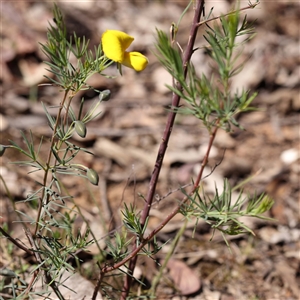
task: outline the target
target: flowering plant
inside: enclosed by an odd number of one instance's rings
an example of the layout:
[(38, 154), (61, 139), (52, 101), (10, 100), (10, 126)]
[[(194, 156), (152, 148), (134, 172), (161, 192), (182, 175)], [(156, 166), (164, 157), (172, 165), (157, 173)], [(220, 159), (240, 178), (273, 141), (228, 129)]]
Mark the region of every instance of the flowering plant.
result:
[[(219, 229), (225, 240), (225, 234), (233, 235), (245, 232), (255, 234), (252, 230), (237, 219), (246, 216), (268, 219), (261, 215), (271, 207), (273, 200), (266, 196), (246, 196), (240, 193), (236, 200), (232, 201), (232, 192), (240, 186), (232, 188), (226, 178), (221, 192), (216, 187), (213, 195), (207, 194), (202, 184), (204, 168), (207, 166), (211, 150), (218, 130), (223, 129), (230, 131), (232, 126), (240, 126), (235, 117), (238, 113), (250, 110), (250, 105), (256, 94), (251, 95), (246, 91), (233, 93), (230, 87), (230, 79), (242, 68), (234, 66), (240, 52), (236, 54), (235, 49), (238, 44), (236, 38), (241, 35), (253, 36), (253, 29), (245, 19), (240, 23), (239, 9), (219, 18), (222, 26), (214, 28), (208, 27), (205, 36), (207, 43), (206, 52), (216, 65), (217, 84), (213, 77), (200, 76), (196, 75), (196, 68), (190, 60), (192, 55), (198, 48), (194, 48), (198, 27), (216, 18), (199, 21), (204, 9), (204, 0), (189, 1), (195, 4), (194, 17), (186, 47), (181, 47), (175, 38), (180, 24), (172, 24), (169, 35), (157, 29), (156, 56), (161, 64), (173, 78), (173, 85), (166, 85), (172, 92), (172, 102), (154, 166), (146, 196), (141, 195), (144, 201), (142, 212), (134, 205), (125, 203), (122, 211), (123, 225), (122, 230), (115, 229), (107, 234), (106, 244), (103, 249), (80, 208), (66, 190), (61, 178), (71, 175), (86, 178), (92, 185), (98, 185), (99, 177), (97, 171), (76, 162), (78, 153), (92, 154), (89, 150), (75, 144), (71, 139), (74, 133), (85, 139), (87, 132), (86, 125), (100, 114), (99, 106), (102, 101), (108, 101), (111, 94), (109, 90), (99, 91), (85, 83), (92, 74), (101, 73), (115, 61), (121, 74), (122, 64), (139, 72), (148, 66), (148, 58), (139, 52), (126, 51), (135, 39), (131, 36), (119, 30), (106, 30), (94, 52), (88, 50), (88, 41), (80, 38), (75, 33), (68, 39), (63, 17), (57, 6), (53, 7), (55, 24), (49, 26), (47, 43), (41, 45), (43, 51), (49, 59), (46, 63), (52, 76), (45, 77), (63, 92), (60, 105), (55, 107), (43, 106), (51, 131), (51, 135), (46, 158), (40, 155), (41, 146), (46, 142), (41, 138), (38, 148), (34, 143), (35, 136), (30, 132), (29, 137), (21, 133), (25, 146), (23, 148), (11, 140), (11, 145), (0, 145), (0, 156), (4, 155), (7, 148), (13, 148), (27, 157), (28, 161), (19, 161), (18, 164), (30, 167), (30, 172), (39, 171), (42, 176), (36, 180), (36, 187), (22, 202), (37, 211), (34, 218), (16, 209), (18, 204), (11, 198), (12, 205), (23, 227), (29, 246), (13, 237), (4, 226), (0, 225), (0, 234), (17, 247), (22, 250), (35, 261), (35, 266), (27, 274), (32, 277), (25, 281), (17, 273), (8, 269), (0, 269), (0, 275), (8, 275), (4, 288), (13, 294), (15, 299), (33, 299), (37, 294), (47, 298), (53, 298), (48, 290), (49, 286), (60, 300), (67, 299), (60, 290), (60, 286), (69, 284), (62, 280), (62, 274), (66, 271), (75, 272), (73, 261), (79, 266), (80, 262), (79, 253), (95, 242), (100, 254), (94, 258), (99, 268), (97, 282), (91, 299), (98, 299), (98, 291), (105, 293), (112, 287), (119, 295), (121, 300), (130, 299), (134, 280), (143, 284), (134, 274), (137, 257), (143, 255), (152, 258), (165, 246), (155, 237), (179, 212), (185, 217), (185, 222), (177, 233), (157, 275), (152, 282), (151, 289), (143, 291), (143, 298), (154, 298), (165, 268), (187, 226), (187, 220), (195, 220), (195, 230), (199, 219), (204, 220), (214, 231)], [(149, 232), (148, 223), (156, 194), (156, 188), (177, 113), (185, 113), (200, 120), (209, 133), (209, 140), (206, 152), (195, 180), (179, 189), (183, 194), (182, 199), (176, 203), (157, 227)], [(84, 107), (85, 101), (83, 97), (79, 105), (72, 100), (79, 92), (92, 88), (99, 96), (89, 108)], [(105, 283), (106, 278), (114, 276), (117, 269), (125, 275), (123, 288)], [(76, 213), (86, 222), (86, 231), (77, 230)], [(46, 284), (44, 291), (37, 291), (33, 287), (42, 277)], [(160, 198), (157, 202), (169, 196), (172, 192)], [(252, 8), (257, 5), (249, 4), (247, 8)], [(0, 289), (4, 285), (0, 280)], [(0, 180), (5, 182), (0, 173)], [(108, 294), (110, 300), (114, 297)], [(8, 195), (9, 191), (4, 183)]]

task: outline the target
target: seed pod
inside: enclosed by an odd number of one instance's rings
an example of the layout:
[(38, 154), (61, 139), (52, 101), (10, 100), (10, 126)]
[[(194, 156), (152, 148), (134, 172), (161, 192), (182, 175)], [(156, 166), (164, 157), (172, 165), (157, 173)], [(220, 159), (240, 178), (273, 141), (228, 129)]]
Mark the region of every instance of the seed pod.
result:
[(4, 145), (0, 145), (0, 157), (4, 155), (6, 148)]
[(99, 177), (95, 170), (91, 169), (88, 169), (86, 173), (88, 180), (94, 185), (98, 185)]
[(106, 89), (106, 90), (100, 92), (99, 97), (100, 101), (108, 101), (110, 98), (111, 93), (110, 90)]
[(86, 131), (87, 133), (86, 126), (82, 121), (76, 121), (75, 124), (75, 130), (78, 135), (83, 138), (86, 136)]

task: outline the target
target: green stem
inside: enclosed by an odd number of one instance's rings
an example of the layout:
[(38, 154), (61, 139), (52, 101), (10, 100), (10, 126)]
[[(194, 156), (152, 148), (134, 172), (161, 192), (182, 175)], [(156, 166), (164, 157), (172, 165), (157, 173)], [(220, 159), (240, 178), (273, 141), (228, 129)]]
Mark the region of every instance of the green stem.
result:
[(188, 220), (186, 219), (183, 225), (177, 233), (171, 245), (170, 249), (167, 254), (161, 267), (160, 268), (159, 272), (155, 277), (152, 282), (152, 284), (151, 288), (149, 292), (150, 296), (153, 297), (155, 296), (156, 290), (164, 271), (169, 261), (174, 253), (180, 239), (185, 231), (185, 230), (187, 226)]
[[(52, 155), (52, 149), (54, 145), (55, 141), (56, 132), (59, 124), (62, 111), (64, 107), (64, 104), (67, 98), (68, 92), (70, 91), (66, 90), (62, 101), (57, 115), (55, 125), (54, 125), (52, 137), (51, 136), (50, 148), (45, 168), (45, 171), (43, 179), (43, 186), (45, 187), (47, 183), (48, 176), (50, 168), (50, 163)], [(39, 227), (39, 221), (41, 216), (43, 204), (43, 200), (45, 196), (45, 189), (43, 189), (41, 198), (39, 200), (39, 205), (38, 212), (36, 220), (37, 220), (35, 227), (34, 233), (34, 237), (36, 235)], [(46, 203), (49, 201), (49, 196), (47, 196)]]

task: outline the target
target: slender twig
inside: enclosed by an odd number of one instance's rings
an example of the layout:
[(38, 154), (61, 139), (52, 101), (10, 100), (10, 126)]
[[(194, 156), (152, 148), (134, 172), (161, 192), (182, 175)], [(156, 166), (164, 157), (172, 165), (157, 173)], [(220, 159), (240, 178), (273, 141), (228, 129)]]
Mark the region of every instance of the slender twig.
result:
[(92, 300), (96, 299), (98, 294), (98, 292), (100, 288), (102, 281), (104, 277), (105, 273), (102, 272), (101, 267), (99, 263), (97, 263), (98, 266), (100, 270), (100, 275), (98, 279), (97, 278), (97, 283), (94, 289), (93, 296), (92, 295)]
[(207, 149), (207, 150), (202, 162), (201, 167), (196, 180), (194, 184), (194, 192), (198, 187), (202, 178), (203, 173), (204, 169), (208, 162), (209, 156), (213, 142), (217, 133), (219, 126), (218, 128), (219, 122), (219, 118), (216, 122), (214, 129), (211, 134), (210, 137), (209, 143)]
[(26, 252), (27, 254), (32, 255), (33, 255), (33, 251), (27, 248), (20, 243), (15, 239), (8, 234), (2, 227), (0, 227), (0, 231), (2, 235), (6, 237), (8, 240), (14, 244), (19, 248)]
[(248, 6), (234, 10), (228, 13), (221, 16), (214, 17), (200, 22), (196, 25), (199, 26), (201, 26), (202, 25), (210, 22), (214, 20), (220, 19), (221, 17), (225, 17), (236, 13), (242, 11), (255, 8), (256, 6), (260, 4), (259, 0), (258, 2), (254, 3), (256, 4), (249, 3)]
[(182, 189), (193, 185), (191, 182), (173, 190), (170, 190), (169, 192), (162, 196), (159, 196), (157, 193), (155, 197), (155, 202), (151, 204), (153, 205), (159, 203), (163, 200), (168, 197), (172, 194), (176, 192), (181, 191)]
[(163, 261), (159, 271), (157, 275), (154, 278), (151, 285), (150, 294), (153, 298), (154, 297), (157, 289), (157, 287), (165, 269), (166, 269), (168, 263), (174, 253), (175, 250), (178, 244), (180, 239), (185, 231), (188, 223), (188, 219), (186, 219), (184, 223), (179, 230), (176, 235), (171, 244), (170, 249), (166, 255)]
[[(168, 116), (167, 123), (163, 134), (162, 141), (159, 148), (157, 157), (152, 174), (150, 181), (147, 195), (146, 200), (142, 213), (140, 221), (142, 227), (144, 226), (149, 214), (154, 196), (155, 191), (160, 172), (165, 154), (168, 146), (168, 142), (171, 135), (176, 115), (176, 111), (171, 111)], [(187, 68), (191, 57), (193, 53), (194, 44), (199, 26), (198, 25), (204, 5), (205, 0), (197, 0), (193, 19), (189, 37), (186, 49), (184, 53), (183, 60), (184, 78), (187, 74)], [(127, 271), (128, 273), (125, 278), (122, 294), (120, 299), (124, 300), (128, 295), (131, 286), (132, 280), (132, 276), (137, 260), (137, 255), (130, 260), (129, 266)], [(174, 93), (173, 92), (172, 104), (172, 108), (178, 108), (180, 101), (180, 96)], [(180, 91), (182, 89), (181, 85), (177, 83), (177, 87)], [(134, 240), (134, 248), (136, 247), (136, 243)], [(141, 239), (144, 237), (138, 237)]]
[(40, 271), (41, 270), (35, 270), (31, 279), (30, 282), (29, 282), (24, 294), (27, 295), (28, 295), (38, 275)]

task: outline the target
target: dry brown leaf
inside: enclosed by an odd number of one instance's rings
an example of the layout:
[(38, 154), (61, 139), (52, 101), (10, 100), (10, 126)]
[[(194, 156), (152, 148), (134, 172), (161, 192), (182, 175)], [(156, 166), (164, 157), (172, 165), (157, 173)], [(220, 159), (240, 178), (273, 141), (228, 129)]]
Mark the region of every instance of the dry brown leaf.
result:
[[(72, 300), (91, 299), (94, 291), (94, 285), (89, 281), (83, 277), (78, 273), (74, 274), (74, 275), (68, 272), (64, 272), (60, 281), (63, 282), (63, 285), (58, 287), (61, 293), (65, 299)], [(53, 291), (51, 293), (48, 297), (48, 299), (58, 300)], [(38, 286), (36, 286), (37, 290), (45, 290), (45, 287), (43, 287), (41, 281), (40, 281)], [(103, 299), (99, 292), (97, 294), (96, 300), (101, 300)], [(39, 295), (38, 297), (33, 299), (41, 299)]]
[(180, 291), (182, 295), (189, 295), (197, 292), (201, 287), (201, 281), (198, 275), (188, 266), (183, 262), (179, 260), (171, 259), (170, 259), (167, 265), (167, 267), (169, 270), (169, 274), (172, 279), (174, 283), (176, 288)]
[(295, 296), (296, 296), (300, 295), (299, 281), (297, 284), (295, 273), (297, 271), (290, 267), (286, 261), (282, 260), (283, 261), (279, 261), (275, 266), (277, 273), (280, 274), (285, 286), (289, 287)]

